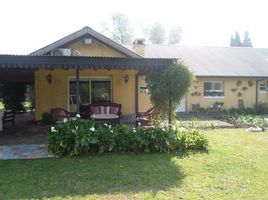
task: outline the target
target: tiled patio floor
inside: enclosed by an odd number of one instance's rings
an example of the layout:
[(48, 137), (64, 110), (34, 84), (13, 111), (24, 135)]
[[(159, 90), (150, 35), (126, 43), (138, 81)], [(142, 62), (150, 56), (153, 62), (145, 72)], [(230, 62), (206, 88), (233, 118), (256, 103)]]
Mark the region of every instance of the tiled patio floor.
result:
[(49, 154), (47, 150), (46, 145), (42, 144), (30, 144), (24, 145), (26, 144), (23, 144), (19, 145), (6, 145), (0, 146), (0, 160), (17, 159), (29, 159), (44, 158), (53, 157), (53, 155)]

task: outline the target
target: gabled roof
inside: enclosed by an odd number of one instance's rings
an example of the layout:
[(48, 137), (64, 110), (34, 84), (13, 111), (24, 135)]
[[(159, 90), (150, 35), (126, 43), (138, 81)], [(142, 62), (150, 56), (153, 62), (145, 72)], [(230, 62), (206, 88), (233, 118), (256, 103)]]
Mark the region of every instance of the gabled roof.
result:
[(190, 46), (168, 45), (160, 45), (150, 44), (145, 46), (145, 58), (182, 58), (188, 65), (190, 69), (196, 76), (223, 77), (268, 77), (268, 48), (235, 47), (219, 47), (197, 46)]
[(84, 28), (73, 33), (57, 41), (33, 52), (28, 55), (44, 55), (56, 48), (63, 47), (84, 37), (91, 37), (97, 40), (114, 49), (120, 52), (128, 57), (135, 58), (141, 57), (141, 56), (125, 47), (119, 44), (99, 33), (95, 31), (89, 27), (84, 27)]

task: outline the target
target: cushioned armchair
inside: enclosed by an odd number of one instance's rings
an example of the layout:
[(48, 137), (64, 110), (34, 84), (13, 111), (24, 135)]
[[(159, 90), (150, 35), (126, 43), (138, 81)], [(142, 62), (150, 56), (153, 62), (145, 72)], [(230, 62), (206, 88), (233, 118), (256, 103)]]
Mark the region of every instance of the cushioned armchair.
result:
[(149, 109), (145, 112), (139, 112), (136, 117), (136, 127), (141, 126), (149, 126), (151, 122), (153, 111), (155, 109), (151, 108)]
[(51, 113), (54, 121), (59, 122), (64, 121), (64, 119), (69, 119), (71, 117), (71, 113), (66, 110), (62, 108), (53, 108), (52, 110), (51, 108)]

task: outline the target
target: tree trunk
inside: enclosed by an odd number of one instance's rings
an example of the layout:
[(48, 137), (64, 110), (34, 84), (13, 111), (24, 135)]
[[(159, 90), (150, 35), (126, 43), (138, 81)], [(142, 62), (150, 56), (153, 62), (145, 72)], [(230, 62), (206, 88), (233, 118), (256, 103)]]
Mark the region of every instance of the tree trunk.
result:
[(171, 99), (169, 95), (168, 106), (168, 110), (169, 108), (168, 113), (168, 120), (169, 126), (172, 122), (172, 114), (171, 103)]

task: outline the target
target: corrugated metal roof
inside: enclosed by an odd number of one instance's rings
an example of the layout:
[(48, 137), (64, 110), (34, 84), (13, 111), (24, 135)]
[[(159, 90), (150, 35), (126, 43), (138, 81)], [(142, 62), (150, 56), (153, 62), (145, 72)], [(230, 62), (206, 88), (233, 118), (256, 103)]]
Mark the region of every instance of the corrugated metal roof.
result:
[(50, 44), (31, 53), (28, 55), (44, 55), (54, 49), (65, 46), (75, 41), (84, 37), (92, 37), (97, 40), (107, 45), (116, 50), (129, 57), (137, 58), (141, 57), (141, 56), (127, 48), (117, 43), (103, 35), (97, 32), (91, 28), (89, 27), (84, 27), (84, 28), (73, 33), (65, 37)]
[(109, 69), (119, 69), (123, 70), (128, 69), (144, 70), (159, 69), (164, 68), (170, 65), (175, 59), (155, 58), (129, 58), (107, 57), (86, 57), (64, 56), (32, 56), (4, 55), (0, 55), (0, 69), (43, 69), (41, 68), (47, 69), (62, 68), (66, 69), (80, 67), (78, 68)]
[(149, 44), (145, 46), (145, 58), (182, 58), (188, 64), (191, 71), (197, 76), (207, 76), (240, 77), (268, 77), (268, 49), (266, 48), (235, 47), (216, 47), (190, 46), (168, 45), (163, 45)]

